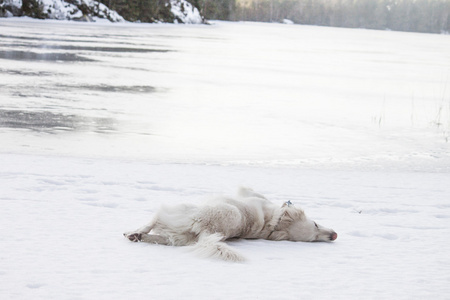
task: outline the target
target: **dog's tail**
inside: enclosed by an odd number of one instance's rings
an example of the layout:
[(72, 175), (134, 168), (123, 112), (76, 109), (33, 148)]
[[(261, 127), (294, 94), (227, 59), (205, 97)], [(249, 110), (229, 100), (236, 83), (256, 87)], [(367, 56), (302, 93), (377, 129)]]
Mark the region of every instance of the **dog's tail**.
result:
[(239, 197), (245, 197), (243, 198), (250, 197), (255, 197), (263, 199), (267, 199), (267, 198), (260, 194), (255, 192), (253, 189), (241, 186), (239, 188), (237, 193)]
[(218, 258), (223, 260), (228, 261), (240, 262), (245, 260), (245, 258), (235, 251), (223, 241), (223, 236), (217, 233), (212, 234), (201, 234), (197, 243), (193, 247), (193, 251), (198, 255), (204, 257)]

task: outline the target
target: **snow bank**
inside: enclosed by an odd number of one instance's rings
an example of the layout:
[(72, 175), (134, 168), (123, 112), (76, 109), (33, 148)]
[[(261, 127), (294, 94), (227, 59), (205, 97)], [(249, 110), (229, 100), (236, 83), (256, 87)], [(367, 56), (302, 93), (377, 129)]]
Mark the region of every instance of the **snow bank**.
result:
[(283, 19), (282, 22), (283, 24), (292, 25), (295, 23), (291, 20), (287, 19)]
[[(54, 19), (67, 19), (71, 20), (76, 19), (80, 19), (84, 16), (88, 17), (95, 17), (103, 19), (107, 19), (113, 22), (122, 22), (125, 20), (115, 11), (110, 9), (103, 4), (96, 1), (90, 0), (80, 0), (74, 1), (75, 5), (61, 0), (41, 0), (44, 8), (43, 11), (49, 14), (49, 18)], [(87, 7), (87, 10), (83, 12), (79, 7)]]
[[(49, 19), (66, 20), (84, 20), (91, 21), (97, 18), (102, 19), (106, 19), (112, 22), (122, 22), (126, 20), (115, 11), (110, 9), (103, 4), (92, 0), (81, 0), (71, 1), (74, 3), (69, 3), (63, 0), (40, 0), (38, 1), (41, 6), (43, 14)], [(5, 10), (5, 16), (20, 16), (22, 13), (22, 0), (7, 0), (1, 5)]]
[(204, 21), (203, 20), (197, 8), (196, 8), (190, 3), (184, 0), (171, 0), (171, 11), (175, 17), (175, 22), (178, 22), (188, 24), (200, 24)]
[(74, 5), (61, 0), (41, 0), (43, 7), (43, 11), (47, 13), (49, 18), (52, 19), (66, 20), (69, 19), (78, 19), (83, 17), (83, 13), (79, 10), (77, 6)]
[[(70, 3), (63, 0), (39, 0), (43, 12), (47, 19), (68, 20), (94, 21), (97, 19), (106, 19), (112, 22), (123, 22), (126, 20), (115, 11), (110, 9), (105, 5), (97, 1), (89, 0), (75, 0)], [(190, 3), (184, 0), (171, 0), (170, 3), (171, 7), (171, 11), (174, 17), (174, 23), (201, 24), (203, 21), (199, 11)], [(0, 17), (22, 16), (22, 0), (5, 0), (3, 4), (0, 5)]]
[(22, 7), (22, 0), (4, 0), (3, 3), (0, 3), (0, 17), (13, 17), (14, 15), (18, 15)]

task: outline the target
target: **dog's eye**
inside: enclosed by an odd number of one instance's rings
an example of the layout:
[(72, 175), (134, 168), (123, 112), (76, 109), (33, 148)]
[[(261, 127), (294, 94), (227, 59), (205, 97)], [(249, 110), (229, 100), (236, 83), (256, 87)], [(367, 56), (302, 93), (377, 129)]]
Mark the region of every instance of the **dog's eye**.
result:
[(318, 224), (314, 222), (316, 228), (319, 229), (318, 225), (316, 225)]

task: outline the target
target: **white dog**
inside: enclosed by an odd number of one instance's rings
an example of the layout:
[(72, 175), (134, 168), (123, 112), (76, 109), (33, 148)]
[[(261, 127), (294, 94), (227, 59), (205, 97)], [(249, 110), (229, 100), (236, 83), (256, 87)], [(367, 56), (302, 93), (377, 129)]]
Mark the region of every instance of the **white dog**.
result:
[(321, 226), (306, 217), (304, 211), (295, 207), (289, 200), (280, 207), (273, 204), (263, 196), (247, 188), (240, 188), (236, 198), (219, 197), (210, 201), (204, 206), (197, 206), (184, 204), (172, 207), (162, 207), (149, 224), (135, 231), (124, 233), (125, 237), (134, 242), (144, 242), (164, 245), (181, 246), (192, 245), (199, 254), (209, 257), (217, 257), (225, 260), (238, 261), (245, 260), (241, 255), (232, 250), (224, 241), (233, 238), (299, 241), (307, 242), (322, 241), (334, 241), (337, 237), (337, 233), (332, 230)]

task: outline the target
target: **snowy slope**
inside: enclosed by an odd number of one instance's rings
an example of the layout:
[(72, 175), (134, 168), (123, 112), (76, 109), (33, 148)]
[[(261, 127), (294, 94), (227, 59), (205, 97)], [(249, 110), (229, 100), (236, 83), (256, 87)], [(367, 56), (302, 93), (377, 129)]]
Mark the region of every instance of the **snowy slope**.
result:
[[(42, 11), (46, 14), (48, 19), (67, 20), (79, 20), (83, 18), (83, 13), (80, 8), (83, 6), (89, 8), (89, 13), (87, 17), (95, 21), (97, 19), (105, 19), (114, 22), (125, 22), (124, 18), (115, 11), (110, 9), (105, 5), (97, 1), (89, 0), (81, 0), (73, 1), (70, 3), (63, 0), (39, 0), (39, 2), (42, 6)], [(203, 20), (197, 8), (196, 8), (190, 3), (184, 0), (170, 0), (171, 11), (175, 18), (176, 23), (197, 24), (203, 23)], [(5, 0), (1, 7), (5, 7), (6, 11), (5, 17), (10, 17), (19, 15), (22, 8), (22, 0)]]
[[(84, 17), (92, 18), (92, 20), (99, 19), (106, 19), (112, 22), (121, 22), (126, 21), (115, 11), (110, 9), (103, 4), (92, 0), (83, 0), (71, 1), (74, 3), (70, 3), (63, 0), (38, 0), (44, 14), (46, 14), (46, 18), (50, 19), (65, 20), (81, 20), (84, 15), (80, 8), (82, 6), (88, 9), (89, 13)], [(5, 17), (22, 16), (22, 0), (5, 0), (2, 5), (6, 11)]]
[(105, 5), (96, 1), (90, 0), (79, 0), (75, 1), (75, 4), (68, 3), (62, 0), (40, 0), (43, 6), (43, 11), (48, 13), (50, 19), (66, 20), (79, 19), (83, 17), (83, 12), (78, 8), (83, 5), (88, 7), (91, 11), (92, 17), (96, 17), (102, 19), (107, 19), (113, 22), (121, 22), (126, 21), (118, 13), (113, 10), (111, 10)]
[(186, 24), (199, 24), (203, 23), (203, 20), (197, 8), (195, 7), (190, 3), (184, 0), (172, 0), (170, 1), (171, 7), (171, 11), (175, 17), (176, 18), (175, 22), (180, 22)]
[(78, 7), (70, 3), (60, 0), (43, 0), (41, 2), (43, 6), (43, 11), (47, 13), (50, 19), (66, 20), (82, 18), (84, 14), (78, 8)]

